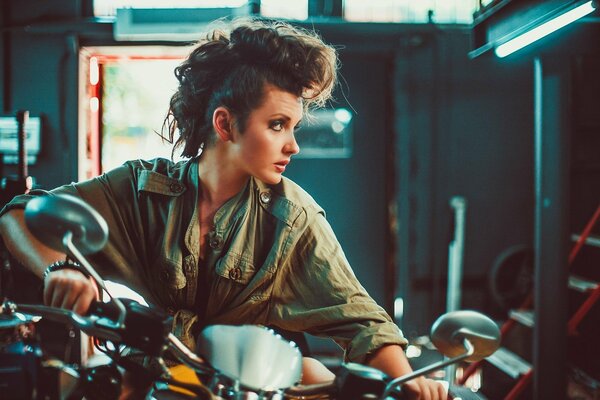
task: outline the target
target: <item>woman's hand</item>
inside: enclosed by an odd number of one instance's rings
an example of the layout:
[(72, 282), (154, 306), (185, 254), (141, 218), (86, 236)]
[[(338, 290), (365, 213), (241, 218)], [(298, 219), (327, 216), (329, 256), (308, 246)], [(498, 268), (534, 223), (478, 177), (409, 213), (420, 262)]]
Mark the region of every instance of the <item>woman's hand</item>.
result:
[(422, 377), (418, 377), (402, 385), (402, 391), (406, 399), (415, 400), (443, 400), (447, 399), (447, 392), (445, 387), (440, 382)]
[(49, 273), (44, 280), (44, 301), (46, 305), (71, 310), (81, 315), (85, 315), (93, 301), (99, 299), (99, 291), (97, 286), (93, 279), (86, 277), (81, 271), (66, 268)]
[[(392, 378), (396, 378), (411, 373), (412, 369), (401, 347), (397, 345), (386, 345), (377, 350), (371, 357), (368, 364), (373, 367), (380, 369)], [(409, 381), (402, 385), (402, 390), (408, 400), (447, 400), (447, 393), (442, 383), (429, 379), (423, 377), (419, 377)]]

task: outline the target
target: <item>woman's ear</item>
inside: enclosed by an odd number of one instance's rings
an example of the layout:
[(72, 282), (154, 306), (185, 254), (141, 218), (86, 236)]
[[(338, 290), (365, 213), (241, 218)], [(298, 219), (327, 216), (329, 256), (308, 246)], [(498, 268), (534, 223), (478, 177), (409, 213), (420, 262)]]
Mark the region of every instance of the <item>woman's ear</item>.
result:
[(213, 127), (219, 138), (224, 142), (232, 140), (233, 136), (234, 122), (234, 118), (229, 109), (223, 106), (219, 106), (214, 110), (212, 119)]

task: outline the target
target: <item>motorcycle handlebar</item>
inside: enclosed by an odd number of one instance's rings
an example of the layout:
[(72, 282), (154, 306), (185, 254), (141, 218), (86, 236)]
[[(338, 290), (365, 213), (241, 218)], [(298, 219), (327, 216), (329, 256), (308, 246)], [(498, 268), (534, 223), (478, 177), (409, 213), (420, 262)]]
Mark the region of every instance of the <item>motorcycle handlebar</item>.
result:
[[(125, 324), (120, 327), (114, 324), (114, 320), (119, 314), (119, 309), (111, 303), (93, 302), (89, 308), (88, 315), (82, 316), (70, 310), (42, 305), (26, 304), (14, 304), (14, 309), (27, 314), (36, 315), (40, 317), (67, 325), (72, 325), (88, 335), (118, 343), (130, 344), (140, 342), (148, 344), (148, 336), (144, 336), (141, 340), (137, 340), (130, 330), (140, 331), (141, 327), (135, 327), (136, 323), (146, 322), (145, 326), (152, 325), (170, 328), (170, 321), (168, 317), (164, 323), (164, 315), (138, 303), (125, 300), (126, 310), (134, 317), (126, 317)], [(166, 329), (159, 333), (164, 333), (161, 350), (169, 348), (177, 359), (184, 364), (196, 370), (207, 372), (211, 370), (203, 359), (190, 350), (175, 336)], [(158, 342), (157, 334), (150, 341)], [(158, 345), (154, 344), (150, 347), (153, 349)], [(148, 354), (152, 355), (162, 355), (160, 354)], [(131, 326), (128, 331), (127, 326)]]
[[(124, 330), (119, 331), (112, 323), (112, 319), (117, 315), (118, 311), (111, 303), (104, 303), (96, 302), (91, 305), (87, 316), (81, 316), (70, 310), (41, 305), (27, 304), (15, 304), (13, 308), (21, 312), (37, 316), (67, 325), (71, 325), (92, 336), (117, 343), (123, 343), (127, 340)], [(189, 349), (175, 336), (169, 332), (166, 336), (166, 346), (180, 362), (201, 373), (211, 373), (216, 372), (205, 361)], [(285, 389), (286, 398), (296, 398), (300, 399), (312, 396), (327, 397), (336, 395), (338, 388), (335, 381), (325, 383), (306, 385), (298, 385)], [(132, 303), (125, 302), (127, 310), (131, 309)], [(123, 330), (128, 326), (126, 318)]]
[(43, 318), (68, 325), (72, 325), (85, 333), (99, 338), (116, 342), (122, 341), (122, 336), (116, 332), (110, 326), (103, 325), (102, 317), (95, 320), (88, 317), (84, 317), (72, 311), (60, 308), (41, 305), (25, 304), (19, 304), (16, 308), (20, 311), (29, 314), (41, 316)]
[[(119, 344), (131, 345), (132, 343), (146, 355), (160, 357), (168, 348), (178, 361), (198, 372), (208, 374), (219, 373), (203, 359), (190, 350), (175, 336), (170, 331), (170, 317), (163, 319), (164, 314), (159, 311), (141, 305), (135, 301), (127, 300), (123, 302), (127, 311), (124, 325), (117, 327), (114, 323), (114, 317), (120, 312), (110, 303), (93, 303), (87, 316), (81, 316), (72, 311), (43, 305), (4, 303), (3, 308), (28, 314), (34, 315), (67, 325), (71, 325), (92, 336)], [(302, 399), (315, 396), (322, 398), (335, 398), (349, 386), (354, 386), (353, 380), (362, 378), (362, 369), (353, 371), (352, 363), (345, 365), (347, 371), (337, 376), (335, 380), (330, 382), (310, 385), (298, 385), (290, 387), (284, 390), (285, 398), (294, 399)], [(374, 387), (373, 393), (384, 393), (383, 398), (393, 393), (398, 394), (400, 383), (421, 375), (429, 370), (441, 367), (434, 364), (401, 379), (391, 380), (385, 379), (380, 382), (369, 382), (379, 387)], [(465, 347), (469, 350), (464, 354), (444, 362), (444, 365), (455, 362), (472, 354), (473, 348), (466, 339)], [(164, 329), (148, 334), (152, 330), (147, 326), (159, 326)], [(147, 336), (140, 336), (144, 331)], [(141, 326), (135, 325), (141, 321)]]

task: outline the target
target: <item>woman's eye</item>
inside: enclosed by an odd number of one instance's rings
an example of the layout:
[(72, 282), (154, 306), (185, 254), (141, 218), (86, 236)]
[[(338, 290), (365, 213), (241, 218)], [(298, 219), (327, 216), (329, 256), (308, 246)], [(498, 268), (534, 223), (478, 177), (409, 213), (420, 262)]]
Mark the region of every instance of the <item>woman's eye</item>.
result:
[(275, 131), (281, 131), (284, 129), (284, 125), (282, 121), (272, 121), (270, 125), (270, 129), (272, 129)]

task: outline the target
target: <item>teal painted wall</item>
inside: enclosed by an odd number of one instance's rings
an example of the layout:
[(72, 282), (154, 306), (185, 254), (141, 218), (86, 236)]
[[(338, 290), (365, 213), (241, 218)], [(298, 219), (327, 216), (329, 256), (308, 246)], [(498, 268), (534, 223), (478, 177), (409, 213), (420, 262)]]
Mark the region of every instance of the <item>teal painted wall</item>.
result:
[[(8, 89), (2, 79), (2, 93), (8, 93), (8, 99), (3, 95), (4, 112), (14, 113), (20, 109), (29, 110), (31, 115), (41, 115), (43, 119), (42, 150), (38, 163), (30, 167), (29, 173), (36, 178), (38, 184), (44, 187), (50, 187), (77, 180), (77, 83), (78, 79), (77, 66), (78, 39), (76, 35), (68, 33), (69, 28), (65, 21), (79, 20), (80, 16), (79, 2), (64, 0), (50, 2), (27, 0), (25, 1), (8, 1), (3, 10), (10, 12), (10, 16), (4, 16), (5, 25), (12, 27), (4, 32), (3, 39), (9, 41), (10, 51), (3, 63), (4, 73), (8, 70), (10, 81)], [(14, 168), (9, 167), (4, 171), (8, 174), (13, 173)]]

